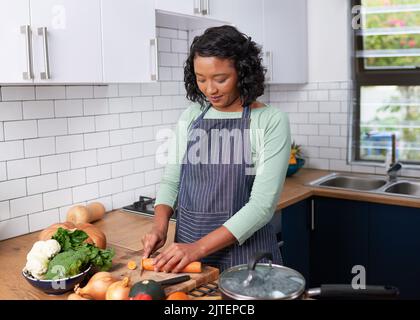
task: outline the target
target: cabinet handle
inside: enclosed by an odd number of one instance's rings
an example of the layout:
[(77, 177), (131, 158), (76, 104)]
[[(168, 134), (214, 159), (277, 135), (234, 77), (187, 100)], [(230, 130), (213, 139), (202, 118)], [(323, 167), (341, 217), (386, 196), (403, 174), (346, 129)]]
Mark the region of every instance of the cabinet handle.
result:
[(202, 11), (202, 14), (205, 15), (209, 15), (209, 0), (204, 0), (205, 5)]
[(269, 81), (273, 81), (273, 53), (271, 51), (267, 51), (266, 53), (266, 57), (268, 64), (268, 76), (266, 77), (266, 81), (271, 82)]
[(154, 53), (150, 55), (152, 56), (153, 54), (154, 58), (154, 69), (153, 66), (153, 61), (151, 64), (151, 80), (153, 81), (157, 81), (159, 80), (158, 71), (159, 66), (158, 65), (158, 45), (157, 38), (154, 38), (150, 40), (150, 46), (151, 48), (154, 47)]
[(314, 222), (315, 216), (315, 212), (314, 201), (312, 198), (311, 203), (311, 230), (314, 231), (315, 229), (315, 220)]
[(194, 8), (194, 14), (198, 14), (202, 13), (202, 0), (194, 0), (195, 5)]
[(47, 80), (51, 79), (50, 72), (49, 58), (48, 47), (48, 42), (47, 27), (42, 27), (38, 28), (38, 35), (39, 35), (43, 37), (44, 57), (45, 72), (40, 72), (40, 75), (41, 79), (46, 80)]
[(20, 29), (21, 33), (25, 35), (26, 53), (26, 71), (22, 73), (23, 79), (25, 80), (29, 80), (33, 79), (33, 74), (32, 55), (32, 51), (31, 34), (31, 30), (29, 25), (24, 25), (20, 27)]

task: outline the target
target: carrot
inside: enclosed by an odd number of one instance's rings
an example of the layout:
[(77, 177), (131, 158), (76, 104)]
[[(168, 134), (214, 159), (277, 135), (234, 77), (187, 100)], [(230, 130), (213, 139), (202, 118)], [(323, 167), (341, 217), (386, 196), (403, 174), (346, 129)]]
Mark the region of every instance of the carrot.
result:
[[(202, 267), (201, 262), (197, 261), (194, 261), (189, 264), (182, 270), (180, 271), (183, 273), (198, 273), (202, 272)], [(154, 265), (152, 264), (153, 260), (152, 258), (144, 258), (146, 259), (142, 259), (142, 263), (143, 267), (144, 270), (153, 271), (154, 269)]]
[(129, 261), (128, 261), (127, 265), (128, 269), (132, 270), (136, 269), (137, 265), (135, 261), (131, 260)]

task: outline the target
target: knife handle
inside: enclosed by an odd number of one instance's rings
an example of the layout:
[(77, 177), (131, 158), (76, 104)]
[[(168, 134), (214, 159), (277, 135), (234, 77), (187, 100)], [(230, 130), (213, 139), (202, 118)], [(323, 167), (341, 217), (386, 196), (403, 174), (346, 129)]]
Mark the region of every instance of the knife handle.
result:
[(184, 276), (180, 276), (164, 280), (160, 281), (156, 281), (162, 286), (173, 285), (179, 283), (190, 280), (192, 278), (188, 275), (182, 275)]

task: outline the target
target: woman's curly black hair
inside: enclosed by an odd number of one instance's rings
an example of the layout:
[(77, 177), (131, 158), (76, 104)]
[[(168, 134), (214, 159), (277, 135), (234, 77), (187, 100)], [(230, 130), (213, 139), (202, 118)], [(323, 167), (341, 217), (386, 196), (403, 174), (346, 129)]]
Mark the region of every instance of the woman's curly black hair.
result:
[(203, 108), (208, 101), (205, 96), (200, 90), (197, 84), (194, 68), (194, 59), (196, 56), (225, 58), (233, 60), (238, 76), (238, 82), (237, 86), (243, 105), (249, 105), (264, 93), (264, 83), (266, 70), (262, 65), (261, 49), (251, 38), (240, 32), (234, 26), (224, 25), (224, 26), (208, 28), (201, 36), (196, 36), (193, 41), (190, 48), (190, 53), (185, 63), (184, 72), (184, 81), (188, 99), (194, 102), (198, 102)]

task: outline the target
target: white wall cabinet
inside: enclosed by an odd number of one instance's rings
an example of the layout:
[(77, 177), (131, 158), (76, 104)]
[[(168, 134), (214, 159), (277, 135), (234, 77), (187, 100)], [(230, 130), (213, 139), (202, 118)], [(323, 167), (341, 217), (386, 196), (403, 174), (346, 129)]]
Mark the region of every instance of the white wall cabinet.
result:
[(100, 17), (100, 0), (30, 0), (31, 24), (34, 38), (33, 45), (34, 67), (34, 82), (49, 83), (67, 83), (102, 82), (102, 59)]
[[(202, 8), (203, 0), (155, 0), (155, 9), (162, 10), (170, 12), (183, 14), (190, 15), (202, 15)], [(149, 1), (151, 0), (146, 0)]]
[(39, 83), (46, 84), (65, 83), (102, 82), (102, 63), (100, 17), (100, 0), (92, 0), (88, 1), (80, 0), (25, 0), (9, 1), (1, 0), (0, 5), (0, 40), (2, 44), (2, 49), (0, 53), (0, 83)]
[(267, 82), (279, 84), (285, 83), (306, 83), (308, 78), (308, 61), (307, 0), (264, 0), (264, 38), (263, 42), (264, 46), (265, 59), (265, 63), (268, 69), (267, 76)]
[[(145, 82), (158, 80), (156, 25), (183, 26), (200, 34), (207, 27), (231, 23), (241, 31), (251, 36), (254, 41), (263, 46), (264, 62), (268, 68), (267, 83), (306, 83), (308, 76), (307, 0), (117, 0), (0, 0), (0, 42), (2, 46), (0, 53), (0, 84), (114, 83), (133, 82)], [(155, 8), (168, 13), (156, 16)], [(181, 23), (177, 19), (187, 19), (191, 19)]]
[(31, 45), (30, 12), (29, 11), (29, 0), (18, 0), (16, 1), (0, 1), (0, 41), (1, 45), (0, 54), (0, 83), (25, 83), (23, 82), (32, 83), (32, 72)]
[(263, 0), (208, 0), (209, 12), (208, 16), (215, 19), (219, 19), (224, 21), (228, 21), (236, 27), (242, 32), (252, 37), (252, 40), (261, 45), (263, 44)]
[[(253, 40), (262, 46), (264, 62), (267, 68), (266, 82), (276, 84), (306, 83), (308, 78), (307, 19), (307, 0), (201, 0), (201, 13), (202, 17), (223, 21), (233, 24), (242, 32), (251, 36)], [(162, 3), (172, 3), (173, 8), (166, 4), (165, 10), (179, 14), (181, 6), (177, 7), (171, 0), (155, 0)], [(189, 33), (191, 38), (202, 33), (205, 29), (198, 28)], [(188, 3), (190, 2), (185, 0), (180, 2)]]
[(119, 82), (145, 82), (158, 80), (157, 49), (155, 13), (153, 1), (149, 0), (102, 0), (102, 35), (104, 83)]

